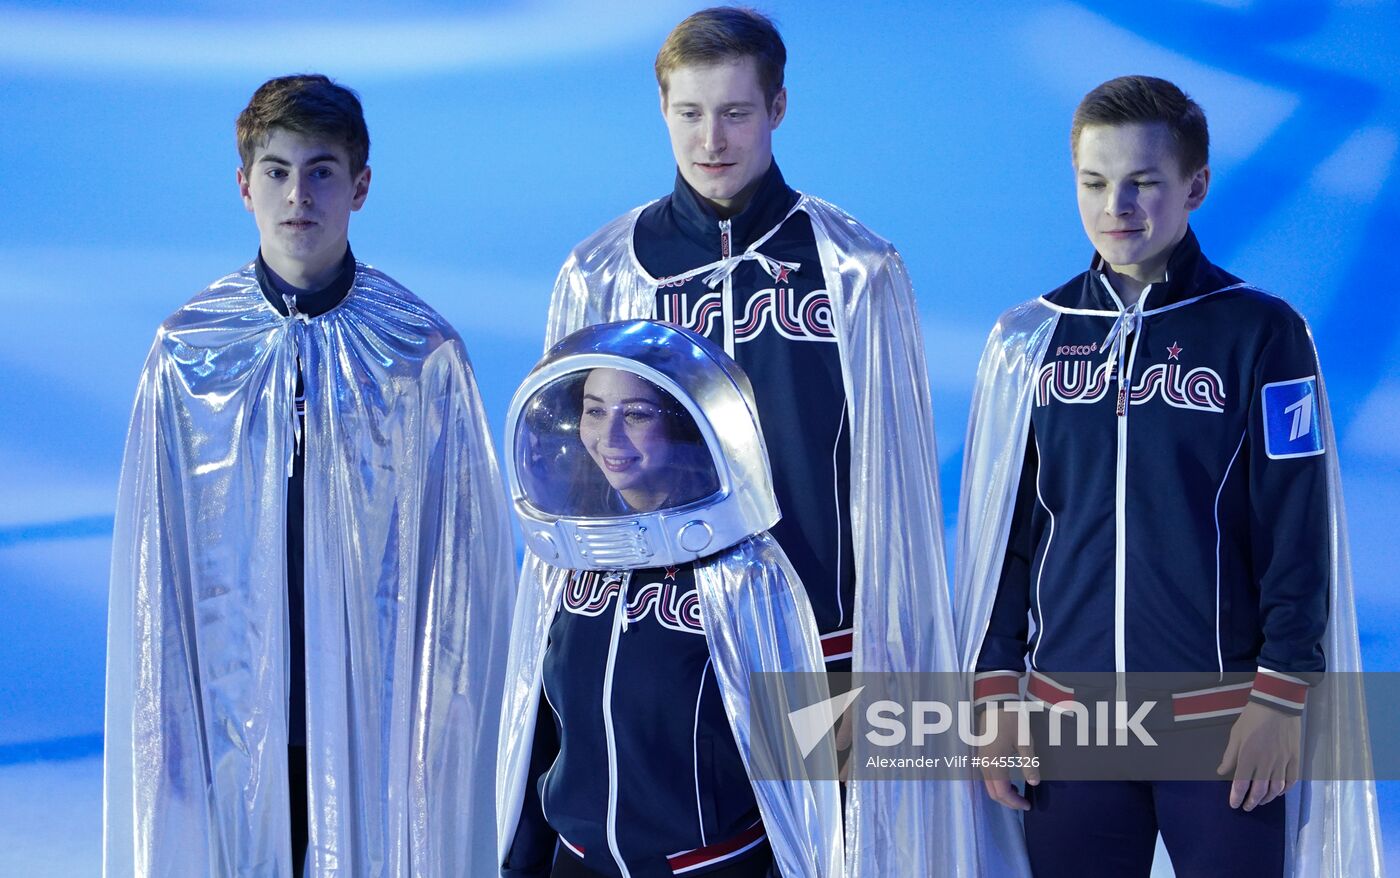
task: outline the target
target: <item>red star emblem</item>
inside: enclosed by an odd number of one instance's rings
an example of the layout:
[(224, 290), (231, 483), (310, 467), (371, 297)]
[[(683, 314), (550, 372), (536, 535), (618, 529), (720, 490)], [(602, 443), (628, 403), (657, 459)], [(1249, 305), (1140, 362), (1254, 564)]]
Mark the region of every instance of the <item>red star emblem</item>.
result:
[(776, 283), (782, 284), (791, 283), (788, 279), (791, 269), (784, 266), (779, 266), (777, 270), (777, 274), (775, 279)]
[(1178, 360), (1182, 350), (1175, 341), (1167, 350), (1169, 360)]
[(678, 573), (678, 567), (666, 566), (664, 579), (674, 581)]

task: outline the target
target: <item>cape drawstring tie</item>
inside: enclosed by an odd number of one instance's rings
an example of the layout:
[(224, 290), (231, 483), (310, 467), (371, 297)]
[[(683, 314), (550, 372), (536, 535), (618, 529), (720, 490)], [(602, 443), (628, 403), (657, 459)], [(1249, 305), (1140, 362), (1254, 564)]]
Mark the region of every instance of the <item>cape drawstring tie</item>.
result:
[(797, 210), (801, 203), (800, 200), (780, 222), (751, 244), (745, 251), (664, 279), (669, 283), (681, 282), (705, 273), (703, 281), (710, 289), (714, 289), (726, 280), (742, 261), (758, 261), (767, 273), (776, 281), (784, 274), (784, 270), (799, 271), (801, 263), (778, 260), (759, 252), (759, 248), (769, 240)]
[(293, 357), (294, 369), (290, 372), (288, 394), (291, 400), (290, 413), (292, 441), (287, 466), (287, 475), (290, 479), (294, 473), (295, 462), (302, 440), (302, 425), (296, 402), (297, 391), (296, 386), (301, 369), (300, 352), (303, 328), (310, 325), (310, 316), (297, 309), (294, 297), (286, 294), (281, 294), (288, 311), (288, 315), (296, 321), (291, 328), (293, 340)]
[(1140, 311), (1138, 303), (1134, 303), (1121, 311), (1100, 346), (1100, 350), (1106, 352), (1110, 358), (1117, 355), (1120, 360), (1125, 349), (1129, 336), (1136, 331), (1140, 323)]
[(714, 289), (730, 276), (741, 262), (750, 260), (757, 261), (776, 282), (782, 274), (782, 269), (797, 271), (800, 267), (800, 263), (774, 259), (755, 249), (751, 248), (740, 254), (725, 258), (714, 264), (713, 270), (704, 277), (703, 281), (709, 288)]

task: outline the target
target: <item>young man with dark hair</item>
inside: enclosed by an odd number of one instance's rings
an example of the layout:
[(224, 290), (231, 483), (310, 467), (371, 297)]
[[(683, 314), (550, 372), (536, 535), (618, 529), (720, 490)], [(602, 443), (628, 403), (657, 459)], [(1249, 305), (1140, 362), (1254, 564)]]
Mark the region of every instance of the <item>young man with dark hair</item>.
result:
[[(1223, 721), (1231, 724), (1217, 772), (1230, 780), (1134, 781), (1041, 780), (1031, 768), (1024, 798), (1001, 770), (983, 769), (989, 799), (1024, 815), (1025, 850), (1035, 876), (1148, 875), (1159, 830), (1179, 875), (1373, 875), (1375, 846), (1334, 839), (1339, 829), (1365, 837), (1376, 825), (1363, 796), (1345, 796), (1336, 783), (1304, 783), (1303, 822), (1290, 821), (1283, 796), (1300, 778), (1301, 720), (1310, 686), (1323, 671), (1357, 671), (1354, 611), (1346, 562), (1331, 424), (1317, 359), (1306, 323), (1289, 305), (1209, 263), (1188, 224), (1210, 187), (1208, 129), (1201, 108), (1169, 81), (1133, 75), (1106, 82), (1087, 94), (1074, 115), (1071, 146), (1082, 225), (1096, 251), (1089, 271), (1002, 316), (982, 358), (965, 460), (958, 582), (961, 634), (977, 702), (989, 710), (1023, 699), (1058, 706), (1092, 686), (1084, 672), (1109, 674), (1111, 698), (1131, 701), (1140, 672), (1201, 673), (1201, 684), (1159, 698), (1168, 735)], [(1016, 723), (1002, 719), (986, 755), (1015, 754)], [(1347, 680), (1338, 682), (1327, 710), (1352, 702)], [(1365, 752), (1364, 727), (1359, 738), (1346, 746)]]
[[(696, 12), (673, 29), (655, 59), (658, 97), (678, 170), (672, 192), (609, 223), (576, 247), (558, 276), (549, 316), (547, 346), (588, 323), (651, 317), (692, 329), (721, 346), (751, 376), (783, 518), (771, 532), (791, 560), (812, 604), (830, 669), (877, 673), (955, 669), (956, 658), (946, 586), (933, 419), (916, 305), (902, 259), (894, 247), (838, 208), (789, 187), (773, 158), (772, 137), (786, 116), (785, 45), (771, 21), (750, 9), (719, 7)], [(956, 784), (857, 778), (847, 788), (853, 875), (936, 875), (967, 871), (968, 799)], [(693, 784), (693, 757), (678, 753), (675, 776), (651, 778), (654, 784)], [(590, 848), (582, 864), (606, 874), (617, 874), (607, 849)], [(888, 842), (897, 826), (916, 836)]]
[(353, 258), (347, 240), (350, 214), (362, 206), (369, 191), (368, 134), (357, 95), (319, 74), (268, 80), (237, 119), (239, 192), (260, 233), (256, 259), (199, 293), (162, 323), (141, 375), (124, 461), (114, 536), (109, 627), (105, 777), (105, 869), (107, 875), (482, 875), (493, 868), (496, 723), (512, 594), (510, 537), (493, 449), (463, 341), (437, 313), (389, 277)]

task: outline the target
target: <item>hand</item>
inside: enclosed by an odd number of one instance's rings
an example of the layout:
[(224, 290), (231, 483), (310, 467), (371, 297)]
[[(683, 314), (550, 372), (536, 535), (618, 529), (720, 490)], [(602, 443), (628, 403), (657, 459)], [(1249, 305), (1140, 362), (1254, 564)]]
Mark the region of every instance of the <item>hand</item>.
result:
[(990, 715), (998, 711), (996, 736), (991, 743), (979, 747), (977, 755), (985, 760), (981, 767), (985, 789), (991, 799), (1010, 809), (1024, 811), (1029, 810), (1031, 806), (1027, 799), (1022, 796), (1010, 778), (1010, 770), (998, 761), (1015, 755), (1023, 758), (1023, 771), (1027, 784), (1031, 786), (1038, 786), (1040, 779), (1038, 769), (1030, 765), (1034, 760), (1034, 749), (1028, 740), (1023, 747), (1016, 744), (1018, 717), (1003, 709), (1000, 702), (991, 702), (980, 714), (978, 728), (978, 738), (985, 734)]
[(855, 711), (845, 711), (837, 722), (834, 741), (838, 764), (838, 779), (843, 785), (848, 782), (850, 771), (850, 761), (853, 744), (853, 723), (850, 718)]
[(1222, 775), (1233, 775), (1229, 799), (1230, 807), (1250, 811), (1273, 800), (1294, 786), (1298, 780), (1300, 757), (1301, 716), (1288, 714), (1250, 700), (1232, 727), (1227, 747), (1217, 772)]

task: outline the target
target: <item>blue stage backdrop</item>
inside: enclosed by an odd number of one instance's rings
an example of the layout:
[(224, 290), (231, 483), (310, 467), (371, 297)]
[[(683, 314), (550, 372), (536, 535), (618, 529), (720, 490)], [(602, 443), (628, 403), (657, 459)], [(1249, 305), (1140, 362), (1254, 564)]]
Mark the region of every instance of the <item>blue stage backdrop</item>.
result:
[[(0, 194), (0, 303), (0, 424), (0, 875), (97, 875), (106, 589), (113, 501), (135, 380), (158, 321), (209, 281), (252, 258), (258, 238), (235, 193), (233, 118), (264, 78), (294, 71), (324, 71), (362, 92), (373, 139), (371, 195), (350, 229), (356, 255), (390, 272), (448, 315), (468, 342), (498, 432), (512, 390), (538, 355), (549, 288), (568, 247), (606, 220), (669, 189), (674, 171), (650, 66), (665, 32), (695, 6), (664, 0), (478, 0), (469, 4), (408, 0), (389, 9), (365, 2), (160, 4), (153, 1), (0, 3)], [(953, 518), (970, 384), (986, 332), (1002, 308), (1047, 290), (1083, 267), (1090, 256), (1077, 220), (1068, 151), (1068, 118), (1085, 90), (1113, 75), (1144, 72), (1178, 81), (1205, 107), (1213, 126), (1213, 190), (1194, 223), (1211, 258), (1297, 304), (1313, 325), (1335, 404), (1367, 668), (1400, 670), (1395, 509), (1400, 506), (1400, 317), (1391, 262), (1399, 245), (1400, 10), (1380, 0), (1112, 3), (869, 3), (781, 0), (758, 4), (777, 17), (789, 45), (789, 116), (775, 136), (775, 153), (791, 183), (840, 204), (900, 246), (915, 281), (931, 373), (949, 521)], [(1392, 837), (1397, 792), (1381, 785)]]

